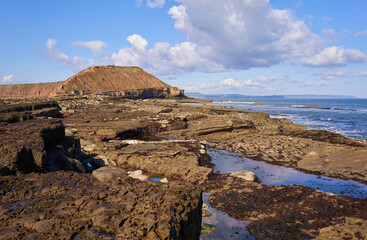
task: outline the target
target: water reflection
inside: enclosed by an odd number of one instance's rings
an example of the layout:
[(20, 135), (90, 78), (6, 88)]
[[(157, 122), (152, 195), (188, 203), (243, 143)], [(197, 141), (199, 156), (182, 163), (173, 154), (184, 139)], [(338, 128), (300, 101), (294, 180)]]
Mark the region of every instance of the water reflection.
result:
[(230, 173), (245, 170), (253, 171), (260, 180), (262, 184), (271, 185), (300, 185), (309, 187), (320, 191), (360, 198), (367, 198), (367, 185), (351, 180), (344, 180), (308, 174), (298, 171), (294, 169), (281, 166), (272, 165), (264, 162), (256, 161), (245, 158), (236, 154), (233, 154), (226, 151), (213, 149), (207, 149), (208, 154), (212, 157), (212, 161), (215, 165), (214, 170), (223, 173)]
[(203, 193), (203, 202), (208, 205), (209, 209), (206, 210), (213, 215), (209, 217), (203, 217), (202, 222), (216, 226), (216, 230), (215, 230), (209, 234), (200, 236), (200, 240), (235, 239), (241, 239), (254, 240), (255, 238), (247, 231), (246, 226), (251, 223), (247, 221), (239, 221), (231, 217), (226, 213), (222, 211), (215, 208), (211, 207), (208, 200), (211, 193)]

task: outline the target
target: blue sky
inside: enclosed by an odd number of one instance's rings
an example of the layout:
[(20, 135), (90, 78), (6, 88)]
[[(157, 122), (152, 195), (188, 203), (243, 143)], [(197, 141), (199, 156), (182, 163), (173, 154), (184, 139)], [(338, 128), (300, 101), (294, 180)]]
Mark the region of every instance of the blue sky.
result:
[(301, 1), (281, 0), (179, 0), (109, 0), (105, 1), (95, 0), (0, 0), (0, 84), (11, 84), (62, 81), (83, 69), (93, 65), (102, 65), (139, 66), (170, 84), (191, 92), (212, 93), (235, 93), (251, 95), (300, 94), (325, 94), (350, 95), (367, 98), (367, 13), (367, 1), (361, 0), (350, 1), (336, 0), (305, 0)]

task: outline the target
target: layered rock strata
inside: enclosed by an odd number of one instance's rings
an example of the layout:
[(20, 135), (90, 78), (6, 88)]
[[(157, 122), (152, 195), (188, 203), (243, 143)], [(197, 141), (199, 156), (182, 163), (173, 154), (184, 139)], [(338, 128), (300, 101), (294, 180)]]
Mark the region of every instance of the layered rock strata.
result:
[(0, 97), (5, 98), (38, 97), (43, 98), (72, 95), (99, 94), (131, 98), (151, 98), (180, 97), (184, 97), (183, 90), (171, 86), (161, 81), (157, 78), (138, 67), (97, 66), (93, 66), (84, 70), (62, 82), (31, 84), (0, 85)]

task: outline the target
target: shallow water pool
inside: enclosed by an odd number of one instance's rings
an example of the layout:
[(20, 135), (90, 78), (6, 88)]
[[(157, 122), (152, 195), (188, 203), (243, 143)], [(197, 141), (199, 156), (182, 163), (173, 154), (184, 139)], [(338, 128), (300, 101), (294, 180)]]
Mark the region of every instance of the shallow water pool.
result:
[(246, 228), (250, 223), (249, 221), (241, 221), (237, 220), (230, 216), (226, 213), (211, 206), (208, 199), (212, 193), (203, 193), (203, 202), (208, 205), (209, 208), (206, 210), (213, 215), (209, 217), (203, 217), (201, 222), (216, 226), (216, 229), (212, 232), (206, 235), (201, 235), (200, 238), (202, 240), (227, 239), (239, 239), (254, 240), (255, 238), (248, 232)]
[(243, 170), (247, 170), (255, 173), (255, 174), (260, 180), (262, 184), (271, 185), (300, 185), (309, 187), (320, 191), (337, 194), (358, 198), (367, 198), (367, 185), (351, 180), (344, 180), (333, 178), (304, 173), (295, 169), (281, 166), (272, 165), (265, 162), (255, 161), (226, 151), (207, 148), (207, 152), (212, 157), (212, 163), (215, 164), (214, 171), (217, 171), (221, 173), (228, 173), (237, 172)]

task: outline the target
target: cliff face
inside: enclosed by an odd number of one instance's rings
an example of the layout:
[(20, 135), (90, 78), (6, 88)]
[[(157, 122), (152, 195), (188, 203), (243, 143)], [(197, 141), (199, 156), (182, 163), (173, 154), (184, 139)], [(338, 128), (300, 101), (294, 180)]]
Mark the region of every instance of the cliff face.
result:
[(30, 84), (26, 84), (4, 85), (0, 85), (0, 98), (16, 98), (37, 97), (47, 97), (51, 96), (54, 91), (61, 82), (55, 82), (53, 83), (48, 83)]
[(62, 82), (36, 84), (12, 85), (0, 85), (0, 97), (52, 97), (69, 95), (98, 94), (106, 94), (114, 96), (118, 96), (138, 98), (167, 97), (183, 96), (183, 90), (173, 87), (163, 82), (157, 78), (138, 67), (127, 67), (105, 66), (95, 66), (84, 70)]

